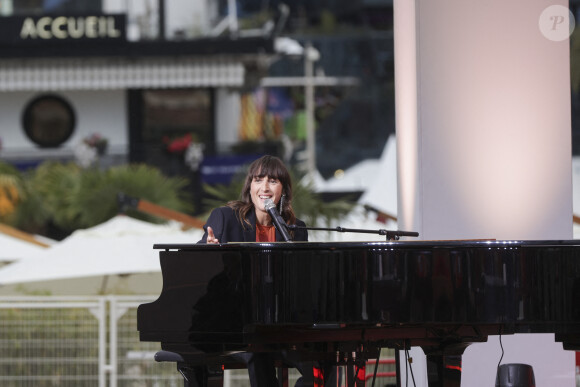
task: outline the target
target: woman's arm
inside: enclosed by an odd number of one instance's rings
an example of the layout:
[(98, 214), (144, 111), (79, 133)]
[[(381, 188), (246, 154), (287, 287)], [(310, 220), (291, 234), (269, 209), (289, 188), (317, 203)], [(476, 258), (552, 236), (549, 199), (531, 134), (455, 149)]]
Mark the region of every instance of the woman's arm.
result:
[(220, 243), (224, 230), (224, 216), (223, 212), (222, 207), (213, 210), (207, 220), (205, 225), (203, 227), (205, 232), (201, 240), (196, 243)]

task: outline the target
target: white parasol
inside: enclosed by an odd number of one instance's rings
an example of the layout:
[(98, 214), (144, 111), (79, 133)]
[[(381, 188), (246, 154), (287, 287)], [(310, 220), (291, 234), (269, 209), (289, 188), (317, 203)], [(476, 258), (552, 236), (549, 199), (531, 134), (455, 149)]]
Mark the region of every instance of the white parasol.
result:
[(203, 229), (191, 229), (183, 232), (177, 223), (159, 225), (142, 221), (123, 215), (119, 215), (102, 224), (88, 229), (78, 230), (60, 242), (27, 258), (0, 268), (0, 285), (20, 284), (38, 281), (50, 281), (88, 277), (160, 272), (159, 254), (152, 246), (157, 243), (195, 243), (202, 237)]
[(0, 262), (4, 263), (16, 261), (37, 254), (56, 242), (48, 238), (34, 235), (26, 233), (5, 224), (0, 224)]

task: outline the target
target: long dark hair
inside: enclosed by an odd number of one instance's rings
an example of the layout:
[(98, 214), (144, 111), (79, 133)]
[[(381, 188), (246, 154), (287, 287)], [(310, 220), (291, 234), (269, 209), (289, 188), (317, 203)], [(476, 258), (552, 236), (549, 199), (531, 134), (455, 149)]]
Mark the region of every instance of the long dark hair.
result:
[(251, 225), (247, 218), (247, 214), (254, 209), (254, 205), (251, 199), (251, 195), (250, 191), (252, 182), (255, 177), (260, 177), (269, 176), (267, 177), (278, 179), (282, 185), (282, 197), (278, 205), (278, 210), (281, 215), (288, 224), (295, 224), (296, 218), (292, 206), (292, 184), (291, 177), (284, 163), (277, 157), (269, 155), (265, 155), (250, 164), (240, 196), (239, 200), (229, 202), (227, 205), (235, 210), (240, 222), (243, 224)]

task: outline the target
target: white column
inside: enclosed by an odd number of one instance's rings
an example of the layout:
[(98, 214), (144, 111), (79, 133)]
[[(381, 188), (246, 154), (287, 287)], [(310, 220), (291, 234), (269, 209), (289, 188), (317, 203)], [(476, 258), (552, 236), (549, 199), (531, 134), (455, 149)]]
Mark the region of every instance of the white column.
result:
[[(561, 28), (567, 29), (556, 9), (544, 12), (548, 6), (568, 7), (567, 1), (511, 0), (464, 1), (460, 0), (395, 0), (395, 65), (399, 192), (398, 216), (400, 229), (418, 231), (423, 240), (484, 238), (507, 239), (572, 239), (572, 203), (569, 41), (554, 39), (550, 34)], [(529, 362), (535, 367), (537, 385), (573, 385), (573, 352), (560, 350), (561, 345), (546, 346), (543, 338), (515, 335), (503, 342), (509, 342), (510, 362)], [(462, 384), (469, 385), (493, 385), (499, 354), (499, 346), (495, 336), (486, 344), (474, 344), (465, 352)], [(525, 349), (530, 340), (542, 342), (541, 350), (531, 351)], [(553, 334), (547, 340), (553, 342)]]
[(417, 73), (417, 45), (416, 32), (415, 1), (403, 1), (394, 1), (394, 27), (395, 89), (396, 97), (395, 108), (398, 172), (397, 176), (398, 198), (398, 207), (397, 212), (399, 229), (422, 232), (421, 219), (420, 215), (421, 211), (420, 191), (419, 144), (420, 135), (417, 120), (418, 116)]
[(304, 53), (305, 90), (304, 88), (305, 98), (306, 124), (306, 137), (307, 171), (312, 174), (316, 171), (316, 150), (315, 129), (316, 131), (315, 120), (314, 81), (314, 63), (317, 59), (317, 52), (309, 42), (305, 46)]
[(568, 41), (553, 41), (542, 35), (538, 21), (547, 4), (542, 0), (487, 1), (469, 2), (453, 0), (416, 0), (415, 7), (407, 1), (395, 1), (395, 22), (397, 130), (400, 168), (399, 216), (405, 223), (401, 229), (419, 228), (423, 239), (478, 238), (521, 239), (566, 239), (572, 237), (572, 210), (569, 54)]

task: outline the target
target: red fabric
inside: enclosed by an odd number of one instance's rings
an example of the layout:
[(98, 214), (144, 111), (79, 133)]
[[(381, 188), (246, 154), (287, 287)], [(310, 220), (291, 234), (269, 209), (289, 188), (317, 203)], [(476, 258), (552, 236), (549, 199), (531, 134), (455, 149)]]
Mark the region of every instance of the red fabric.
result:
[(275, 227), (273, 226), (264, 226), (257, 224), (256, 225), (256, 241), (259, 242), (276, 242)]

